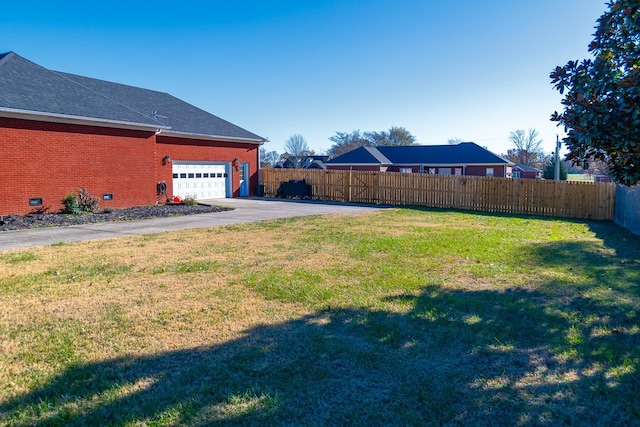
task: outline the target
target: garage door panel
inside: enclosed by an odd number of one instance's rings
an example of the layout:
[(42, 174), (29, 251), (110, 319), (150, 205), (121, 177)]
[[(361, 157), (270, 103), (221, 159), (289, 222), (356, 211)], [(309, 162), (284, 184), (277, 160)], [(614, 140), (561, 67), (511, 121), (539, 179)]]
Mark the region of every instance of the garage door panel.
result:
[(179, 161), (174, 161), (172, 166), (174, 195), (184, 199), (188, 197), (198, 199), (224, 198), (227, 197), (227, 190), (230, 178), (227, 173), (227, 165), (219, 163), (199, 163), (195, 162), (183, 163)]

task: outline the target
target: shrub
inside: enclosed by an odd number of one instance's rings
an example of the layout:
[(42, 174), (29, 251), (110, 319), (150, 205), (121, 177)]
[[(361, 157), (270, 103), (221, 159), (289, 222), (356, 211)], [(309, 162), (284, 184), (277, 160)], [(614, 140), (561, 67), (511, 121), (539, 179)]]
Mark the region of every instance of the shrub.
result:
[(184, 199), (183, 202), (186, 206), (194, 206), (198, 205), (198, 203), (196, 199), (194, 198), (188, 197)]
[[(551, 159), (547, 164), (544, 169), (543, 174), (543, 178), (552, 180), (555, 179), (555, 159)], [(563, 162), (560, 162), (560, 180), (567, 180), (568, 174), (566, 167)]]
[(92, 212), (90, 213), (98, 212), (99, 208), (99, 199), (90, 195), (90, 194), (86, 188), (79, 188), (78, 194), (70, 193), (67, 194), (62, 201), (64, 207), (62, 211), (64, 213), (77, 215), (83, 212)]
[(82, 211), (90, 212), (94, 213), (99, 211), (99, 199), (90, 195), (90, 194), (86, 188), (80, 188), (78, 192), (78, 200), (79, 206)]
[(62, 212), (68, 214), (74, 214), (76, 215), (81, 213), (78, 201), (77, 195), (73, 193), (68, 193), (62, 200), (63, 207)]

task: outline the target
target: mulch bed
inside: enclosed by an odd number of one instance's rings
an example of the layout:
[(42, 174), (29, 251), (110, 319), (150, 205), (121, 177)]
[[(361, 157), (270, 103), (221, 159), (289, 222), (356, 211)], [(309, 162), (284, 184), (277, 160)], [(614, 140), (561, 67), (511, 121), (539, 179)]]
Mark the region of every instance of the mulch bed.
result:
[(11, 215), (0, 217), (0, 230), (4, 231), (13, 230), (76, 225), (117, 221), (124, 221), (197, 214), (226, 211), (231, 209), (226, 207), (204, 205), (200, 204), (193, 206), (181, 204), (167, 204), (165, 205), (148, 206), (109, 210), (105, 212), (80, 214), (78, 215), (54, 213), (38, 213), (23, 215)]

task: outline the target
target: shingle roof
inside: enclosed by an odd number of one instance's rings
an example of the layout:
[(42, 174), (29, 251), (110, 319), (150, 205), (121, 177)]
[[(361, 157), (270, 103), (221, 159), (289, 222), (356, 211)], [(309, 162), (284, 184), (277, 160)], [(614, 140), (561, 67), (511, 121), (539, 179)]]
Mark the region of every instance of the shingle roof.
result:
[(522, 164), (516, 164), (512, 167), (515, 169), (517, 168), (524, 172), (542, 172), (541, 170), (533, 167)]
[(20, 111), (43, 116), (52, 115), (61, 118), (81, 118), (98, 123), (116, 123), (151, 127), (161, 129), (167, 129), (169, 133), (247, 140), (258, 142), (265, 140), (261, 137), (166, 93), (55, 71), (49, 70), (23, 58), (12, 52), (0, 56), (0, 114), (4, 111)]
[(392, 164), (399, 165), (446, 165), (469, 164), (509, 164), (511, 163), (472, 142), (465, 142), (454, 145), (421, 145), (399, 146), (362, 147), (330, 160), (326, 164), (373, 164), (388, 165)]
[(376, 148), (362, 146), (326, 162), (328, 164), (379, 164), (392, 164), (392, 162), (387, 158)]

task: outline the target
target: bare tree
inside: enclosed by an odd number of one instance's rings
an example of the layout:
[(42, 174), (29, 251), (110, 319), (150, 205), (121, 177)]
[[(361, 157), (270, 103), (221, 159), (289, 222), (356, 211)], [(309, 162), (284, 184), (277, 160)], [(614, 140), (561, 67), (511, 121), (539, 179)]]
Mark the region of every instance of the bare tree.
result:
[(521, 129), (511, 132), (509, 138), (515, 148), (508, 150), (506, 157), (509, 160), (515, 163), (539, 168), (544, 157), (544, 152), (542, 146), (542, 140), (538, 138), (539, 134), (536, 129), (530, 128), (527, 133)]
[(309, 149), (307, 141), (302, 135), (298, 134), (291, 135), (285, 142), (284, 145), (285, 152), (283, 156), (288, 159), (295, 168), (301, 168), (304, 161), (307, 156), (312, 155), (312, 153)]
[(267, 151), (264, 147), (260, 147), (260, 166), (264, 168), (267, 167), (273, 167), (279, 161), (280, 155), (275, 151)]
[(457, 137), (449, 139), (447, 141), (448, 146), (449, 145), (456, 145), (461, 143), (464, 142), (463, 140)]

